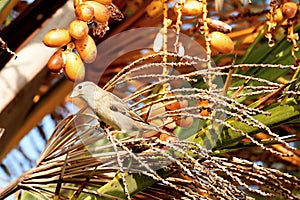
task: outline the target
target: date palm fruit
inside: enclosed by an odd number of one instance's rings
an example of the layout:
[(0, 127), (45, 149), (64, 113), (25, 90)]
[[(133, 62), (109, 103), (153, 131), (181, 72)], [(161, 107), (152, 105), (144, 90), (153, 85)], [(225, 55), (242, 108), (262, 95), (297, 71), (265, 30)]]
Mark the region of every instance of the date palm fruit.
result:
[(76, 53), (68, 51), (65, 52), (66, 58), (66, 62), (64, 70), (66, 77), (72, 81), (79, 80), (83, 80), (85, 76), (85, 70), (84, 65), (81, 59)]
[(71, 36), (75, 39), (79, 40), (84, 38), (87, 37), (89, 30), (88, 25), (83, 21), (79, 20), (75, 20), (71, 22), (69, 26), (69, 32)]
[[(176, 121), (176, 125), (177, 125), (184, 128), (188, 128), (192, 125), (194, 120), (193, 117), (189, 116), (181, 116), (181, 118), (177, 120)], [(182, 111), (182, 113), (187, 115), (189, 114), (185, 111)]]
[(43, 39), (43, 42), (46, 46), (51, 47), (59, 47), (67, 45), (71, 40), (72, 39), (70, 35), (68, 30), (66, 29), (53, 29), (46, 33)]
[(92, 62), (96, 59), (97, 53), (97, 48), (95, 43), (93, 39), (90, 35), (87, 35), (87, 36), (80, 40), (75, 40), (75, 47), (83, 61), (87, 63), (91, 63)]
[(87, 22), (91, 21), (94, 17), (94, 8), (91, 6), (87, 4), (81, 4), (77, 6), (75, 10), (75, 14), (77, 17), (77, 19)]
[(163, 3), (159, 0), (155, 0), (153, 1), (149, 4), (148, 5), (146, 8), (147, 15), (150, 17), (153, 17), (161, 15), (163, 10)]
[(52, 72), (57, 73), (61, 72), (61, 71), (65, 66), (66, 62), (66, 58), (63, 50), (60, 49), (58, 50), (52, 55), (48, 61), (47, 65), (49, 70)]
[[(201, 107), (206, 107), (211, 105), (211, 103), (207, 100), (199, 100), (198, 102), (198, 106)], [(209, 116), (210, 114), (208, 110), (206, 109), (202, 109), (200, 113), (201, 116)]]
[(194, 0), (189, 0), (191, 1), (186, 1), (183, 6), (182, 9), (182, 14), (185, 16), (196, 16), (201, 14), (203, 9), (203, 6), (201, 2)]
[(176, 141), (176, 137), (171, 136), (164, 133), (161, 133), (159, 137), (159, 139), (163, 141), (174, 142)]
[(212, 32), (210, 36), (211, 38), (211, 46), (215, 48), (218, 51), (225, 54), (230, 53), (234, 50), (234, 44), (230, 37), (229, 38), (226, 34), (216, 31), (214, 32)]
[[(181, 108), (187, 107), (188, 105), (188, 101), (186, 99), (180, 100), (179, 100), (175, 98), (175, 99), (164, 102), (164, 103), (168, 105), (164, 106), (169, 110), (177, 110)], [(171, 97), (173, 96), (176, 97), (176, 94), (169, 94), (166, 96)]]
[(105, 23), (109, 20), (110, 16), (110, 12), (108, 8), (104, 5), (100, 3), (93, 1), (87, 1), (82, 4), (86, 4), (92, 6), (94, 9), (94, 20), (101, 23)]
[(284, 17), (288, 18), (292, 18), (295, 17), (296, 14), (298, 9), (297, 6), (298, 5), (294, 2), (288, 2), (284, 3), (281, 9)]

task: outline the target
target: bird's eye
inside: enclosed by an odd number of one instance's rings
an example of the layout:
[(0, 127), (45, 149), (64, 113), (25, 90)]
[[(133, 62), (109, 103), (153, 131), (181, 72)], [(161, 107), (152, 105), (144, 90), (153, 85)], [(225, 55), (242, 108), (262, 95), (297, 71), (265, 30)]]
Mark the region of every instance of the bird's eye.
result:
[(81, 84), (80, 86), (78, 86), (79, 89), (83, 89), (82, 88)]

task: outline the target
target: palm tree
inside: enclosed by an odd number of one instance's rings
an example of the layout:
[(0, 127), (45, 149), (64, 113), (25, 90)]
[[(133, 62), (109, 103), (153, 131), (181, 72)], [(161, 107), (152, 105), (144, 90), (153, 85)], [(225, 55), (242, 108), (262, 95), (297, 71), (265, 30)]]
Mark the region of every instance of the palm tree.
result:
[[(52, 133), (35, 166), (26, 172), (0, 192), (0, 197), (3, 198), (20, 189), (25, 191), (21, 198), (53, 199), (216, 199), (278, 198), (287, 199), (299, 199), (300, 181), (297, 177), (274, 168), (257, 165), (257, 159), (267, 164), (271, 158), (299, 165), (299, 151), (293, 142), (299, 139), (297, 121), (300, 114), (299, 107), (299, 72), (295, 33), (299, 31), (299, 26), (294, 26), (298, 19), (296, 15), (289, 19), (285, 27), (283, 22), (277, 23), (288, 30), (286, 34), (290, 41), (284, 36), (273, 39), (274, 14), (277, 8), (283, 10), (283, 5), (271, 2), (266, 25), (261, 29), (254, 30), (255, 39), (250, 46), (245, 44), (245, 37), (240, 35), (237, 30), (228, 34), (237, 40), (239, 45), (234, 54), (217, 54), (212, 61), (212, 51), (222, 52), (228, 43), (214, 45), (211, 30), (216, 27), (218, 33), (223, 29), (214, 25), (219, 24), (227, 30), (224, 21), (242, 29), (247, 15), (239, 3), (215, 1), (219, 8), (223, 8), (225, 13), (234, 10), (240, 13), (235, 17), (220, 17), (220, 21), (208, 22), (207, 14), (213, 13), (211, 2), (202, 1), (200, 19), (193, 17), (181, 17), (187, 7), (176, 7), (177, 16), (167, 13), (166, 4), (158, 3), (164, 7), (162, 28), (147, 28), (122, 33), (106, 40), (98, 45), (98, 50), (107, 45), (111, 46), (91, 64), (85, 66), (87, 73), (86, 79), (99, 83), (106, 90), (118, 95), (129, 105), (130, 109), (140, 115), (145, 121), (161, 128), (161, 132), (146, 134), (142, 137), (117, 131), (101, 122), (91, 109), (76, 101), (72, 102), (80, 107), (79, 111), (62, 119)], [(120, 49), (126, 49), (125, 55), (111, 64), (121, 69), (105, 84), (98, 79), (109, 76), (116, 68), (108, 68), (103, 72), (100, 64), (103, 59), (118, 53)], [(254, 11), (250, 19), (258, 21), (264, 11)], [(205, 44), (205, 50), (187, 36), (192, 36)], [(174, 30), (167, 30), (169, 17), (173, 20)], [(261, 5), (251, 5), (251, 9), (258, 9)], [(186, 30), (183, 25), (194, 25)], [(263, 41), (266, 35), (269, 42)], [(68, 49), (75, 48), (68, 44)], [(99, 30), (99, 22), (95, 29)], [(142, 35), (144, 40), (138, 40)], [(243, 51), (242, 46), (248, 46)]]

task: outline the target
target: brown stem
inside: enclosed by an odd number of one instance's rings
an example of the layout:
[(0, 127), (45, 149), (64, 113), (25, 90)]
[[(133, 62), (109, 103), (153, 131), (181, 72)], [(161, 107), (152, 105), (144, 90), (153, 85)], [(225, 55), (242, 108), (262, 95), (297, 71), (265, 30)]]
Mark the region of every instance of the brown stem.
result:
[(20, 177), (9, 183), (9, 185), (0, 190), (0, 199), (4, 199), (14, 193), (20, 189), (19, 184), (20, 183), (22, 182), (23, 178), (23, 176), (20, 176)]

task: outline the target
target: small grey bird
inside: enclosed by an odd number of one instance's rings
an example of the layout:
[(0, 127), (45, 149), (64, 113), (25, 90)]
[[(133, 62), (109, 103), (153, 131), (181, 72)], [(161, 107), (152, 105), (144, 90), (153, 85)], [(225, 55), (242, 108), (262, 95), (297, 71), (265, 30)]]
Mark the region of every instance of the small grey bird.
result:
[(115, 95), (109, 92), (104, 90), (96, 85), (96, 84), (92, 82), (87, 81), (79, 84), (74, 88), (70, 96), (72, 98), (79, 97), (86, 101), (87, 103), (92, 109), (99, 118), (103, 122), (117, 130), (123, 131), (125, 133), (130, 133), (138, 131), (140, 136), (143, 132), (148, 131), (154, 130), (159, 132), (161, 130), (156, 127), (145, 122), (141, 117), (131, 110), (125, 102), (121, 99)]

